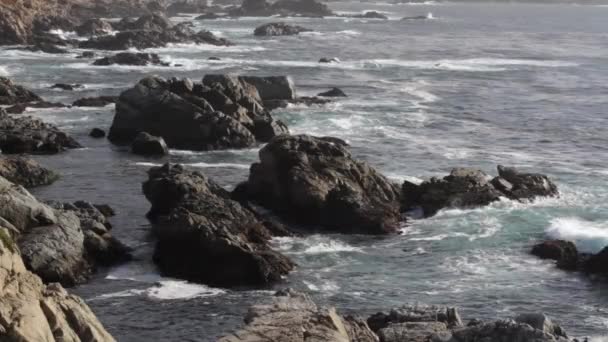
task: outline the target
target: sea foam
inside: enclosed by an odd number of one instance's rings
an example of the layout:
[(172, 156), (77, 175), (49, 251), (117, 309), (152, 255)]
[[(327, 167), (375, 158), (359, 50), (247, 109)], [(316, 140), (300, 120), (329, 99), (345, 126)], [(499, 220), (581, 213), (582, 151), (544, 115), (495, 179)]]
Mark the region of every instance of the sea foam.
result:
[(597, 253), (608, 245), (608, 224), (602, 223), (594, 222), (575, 217), (560, 217), (552, 220), (549, 227), (545, 231), (548, 236), (555, 239), (560, 239), (572, 241), (576, 244), (579, 251), (589, 253)]

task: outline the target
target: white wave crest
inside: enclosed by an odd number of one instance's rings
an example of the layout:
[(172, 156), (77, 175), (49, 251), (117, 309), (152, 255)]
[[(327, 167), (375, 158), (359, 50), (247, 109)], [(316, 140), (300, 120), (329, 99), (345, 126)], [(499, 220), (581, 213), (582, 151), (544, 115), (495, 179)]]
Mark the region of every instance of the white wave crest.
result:
[[(212, 163), (198, 162), (196, 163), (180, 163), (181, 165), (198, 168), (226, 168), (245, 169), (249, 169), (251, 165), (247, 164), (227, 163)], [(160, 166), (163, 165), (159, 163), (143, 162), (137, 162), (136, 165), (148, 167), (153, 167)]]
[(6, 68), (7, 67), (1, 66), (0, 67), (0, 76), (4, 76), (5, 77), (10, 76), (10, 74)]
[(550, 225), (545, 231), (548, 236), (555, 239), (569, 240), (575, 243), (581, 252), (594, 253), (598, 252), (608, 245), (608, 224), (589, 221), (575, 217), (560, 217), (552, 220)]
[(272, 241), (276, 248), (288, 254), (304, 254), (309, 255), (333, 253), (352, 252), (363, 252), (361, 249), (350, 245), (342, 241), (335, 240), (326, 236), (312, 235), (304, 238), (292, 237), (275, 237)]

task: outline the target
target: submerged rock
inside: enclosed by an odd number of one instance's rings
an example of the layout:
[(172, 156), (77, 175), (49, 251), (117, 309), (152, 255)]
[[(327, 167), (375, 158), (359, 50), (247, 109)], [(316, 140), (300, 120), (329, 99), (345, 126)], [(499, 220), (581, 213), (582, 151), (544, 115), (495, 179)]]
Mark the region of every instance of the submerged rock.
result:
[(15, 118), (7, 115), (4, 116), (0, 115), (0, 150), (5, 154), (33, 153), (34, 154), (55, 154), (69, 149), (82, 147), (80, 144), (67, 134), (59, 130), (56, 126), (42, 122), (42, 121), (28, 116)]
[(169, 63), (162, 62), (160, 58), (157, 54), (151, 53), (135, 53), (126, 52), (122, 53), (119, 53), (112, 56), (102, 58), (94, 61), (93, 65), (98, 66), (106, 66), (115, 64), (122, 65), (144, 66), (149, 65), (156, 65), (169, 66)]
[(363, 342), (378, 342), (377, 338), (364, 321), (356, 317), (339, 315), (334, 308), (318, 307), (308, 295), (288, 289), (277, 292), (269, 304), (259, 304), (250, 308), (245, 319), (246, 326), (241, 330), (219, 339), (219, 342), (272, 341), (309, 341), (342, 342), (352, 341)]
[(93, 128), (89, 134), (90, 137), (95, 138), (103, 138), (106, 136), (106, 132), (102, 129), (98, 128)]
[(135, 154), (152, 156), (155, 155), (167, 155), (169, 152), (168, 148), (165, 142), (162, 137), (156, 137), (149, 134), (145, 132), (140, 132), (136, 137), (133, 142), (131, 148), (133, 153)]
[(13, 183), (29, 188), (44, 185), (49, 185), (56, 181), (60, 177), (57, 173), (42, 166), (32, 159), (24, 157), (2, 157), (0, 160), (0, 176)]
[(331, 58), (323, 57), (317, 62), (323, 64), (340, 63), (340, 59), (335, 57)]
[(259, 26), (254, 31), (254, 36), (276, 36), (297, 35), (303, 32), (309, 32), (313, 30), (298, 26), (294, 25), (290, 25), (280, 22), (276, 23), (270, 23)]
[(72, 91), (76, 89), (83, 88), (83, 85), (79, 84), (72, 84), (60, 83), (56, 83), (49, 88), (54, 89), (59, 89), (68, 91)]
[(548, 259), (557, 261), (557, 264), (559, 268), (570, 270), (576, 269), (579, 265), (579, 253), (575, 244), (569, 241), (559, 240), (551, 240), (535, 245), (530, 253), (543, 259)]
[(252, 165), (248, 181), (240, 185), (235, 191), (241, 199), (247, 199), (258, 203), (293, 221), (322, 227), (343, 233), (384, 234), (397, 232), (399, 222), (401, 217), (399, 211), (399, 188), (366, 163), (354, 159), (343, 144), (338, 143), (334, 140), (303, 135), (294, 136), (282, 135), (274, 138), (260, 151), (260, 161)]
[(387, 16), (383, 14), (376, 11), (368, 11), (363, 14), (349, 16), (353, 18), (370, 19), (380, 19), (387, 20), (388, 18)]
[(44, 285), (40, 278), (27, 270), (20, 255), (19, 249), (13, 237), (10, 227), (4, 227), (9, 222), (0, 222), (0, 338), (4, 341), (21, 341), (25, 342), (56, 341), (56, 337), (60, 336), (62, 341), (88, 341), (111, 342), (115, 341), (98, 320), (88, 306), (79, 297), (69, 294), (58, 284)]
[(82, 107), (104, 107), (110, 104), (114, 103), (118, 100), (118, 96), (100, 96), (98, 97), (94, 97), (82, 98), (74, 102), (71, 106)]
[(347, 95), (340, 89), (335, 87), (330, 90), (326, 92), (319, 93), (317, 96), (326, 97), (347, 97)]
[(451, 174), (441, 179), (435, 177), (418, 185), (405, 181), (402, 187), (402, 210), (410, 210), (417, 207), (422, 208), (425, 216), (431, 216), (444, 208), (467, 208), (483, 206), (499, 200), (502, 196), (514, 200), (530, 200), (542, 196), (558, 196), (557, 186), (545, 175), (526, 173), (521, 173), (512, 168), (508, 168), (498, 165), (499, 176), (494, 179), (480, 170), (468, 168), (457, 168), (452, 170)]
[(229, 194), (223, 188), (200, 173), (186, 170), (180, 165), (165, 164), (161, 167), (156, 167), (149, 170), (149, 178), (143, 185), (143, 192), (152, 205), (148, 215), (153, 223), (153, 231), (158, 240), (154, 255), (154, 260), (163, 275), (216, 286), (230, 287), (235, 286), (256, 286), (278, 281), (293, 268), (293, 264), (287, 257), (270, 249), (268, 244), (271, 234), (253, 214), (237, 202), (230, 199)]

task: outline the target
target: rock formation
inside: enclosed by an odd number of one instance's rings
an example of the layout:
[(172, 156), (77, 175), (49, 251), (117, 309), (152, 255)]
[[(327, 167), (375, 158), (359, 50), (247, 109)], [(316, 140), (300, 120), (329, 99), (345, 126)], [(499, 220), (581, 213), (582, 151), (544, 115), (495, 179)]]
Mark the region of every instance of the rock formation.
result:
[(0, 158), (0, 176), (13, 183), (29, 188), (44, 185), (49, 185), (59, 178), (59, 175), (53, 171), (43, 167), (34, 160), (24, 157), (17, 156), (13, 157), (4, 157)]

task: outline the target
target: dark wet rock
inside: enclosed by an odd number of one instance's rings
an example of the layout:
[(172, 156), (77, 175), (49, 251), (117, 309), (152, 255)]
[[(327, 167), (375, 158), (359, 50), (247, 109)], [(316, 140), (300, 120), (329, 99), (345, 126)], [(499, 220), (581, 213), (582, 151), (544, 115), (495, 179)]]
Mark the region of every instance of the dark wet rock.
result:
[(175, 16), (184, 13), (192, 14), (193, 13), (201, 13), (207, 11), (207, 2), (200, 0), (183, 0), (181, 1), (177, 1), (170, 4), (166, 9), (166, 13), (170, 16)]
[(119, 53), (112, 56), (102, 58), (95, 61), (92, 65), (99, 66), (106, 66), (115, 64), (122, 65), (142, 66), (151, 65), (159, 65), (168, 66), (169, 64), (161, 61), (160, 57), (156, 54), (152, 53), (137, 53), (126, 52), (122, 53)]
[(50, 102), (44, 101), (39, 101), (37, 102), (19, 103), (12, 106), (6, 108), (6, 111), (10, 114), (21, 114), (25, 112), (29, 108), (62, 108), (67, 106), (61, 103)]
[(0, 77), (0, 105), (12, 105), (20, 103), (32, 102), (39, 101), (43, 101), (40, 97), (31, 91), (24, 87), (13, 83), (10, 79), (4, 77)]
[(310, 341), (341, 342), (346, 341), (369, 342), (377, 342), (377, 338), (364, 321), (357, 317), (340, 315), (334, 308), (318, 307), (307, 294), (288, 289), (278, 291), (269, 304), (259, 304), (250, 308), (245, 319), (246, 326), (233, 334), (220, 338), (218, 342), (234, 342), (259, 341), (262, 335), (266, 341)]
[(337, 58), (336, 57), (332, 58), (322, 57), (318, 62), (318, 63), (327, 64), (336, 63), (340, 63), (340, 60)]
[(347, 97), (347, 95), (340, 89), (335, 87), (330, 90), (326, 92), (319, 93), (317, 96), (324, 97)]
[(297, 35), (303, 32), (309, 32), (313, 30), (299, 26), (295, 25), (290, 25), (280, 22), (276, 23), (270, 23), (259, 26), (254, 31), (254, 36), (276, 36)]
[(180, 165), (166, 165), (149, 169), (149, 178), (143, 185), (144, 194), (153, 206), (147, 216), (153, 221), (153, 230), (158, 240), (154, 255), (154, 260), (163, 275), (170, 276), (211, 285), (225, 287), (262, 285), (278, 281), (293, 268), (293, 264), (287, 257), (270, 249), (268, 241), (272, 235), (255, 216), (237, 202), (230, 199), (229, 193), (220, 186), (198, 172), (186, 170)]
[(117, 25), (118, 30), (133, 30), (156, 31), (161, 32), (169, 29), (173, 26), (169, 19), (165, 16), (159, 13), (150, 14), (144, 15), (135, 20), (128, 19), (120, 21)]
[(272, 135), (273, 130), (275, 135), (287, 133), (285, 125), (275, 120), (264, 110), (257, 88), (234, 75), (206, 75), (202, 83), (195, 83), (189, 80), (166, 80), (156, 77), (150, 77), (142, 80), (133, 88), (122, 93), (117, 104), (117, 110), (109, 135), (110, 140), (116, 143), (130, 143), (138, 133), (144, 131), (156, 136), (162, 136), (169, 147), (198, 150), (205, 150), (227, 148), (240, 148), (254, 145), (256, 140), (267, 141)]
[(349, 17), (355, 18), (370, 19), (381, 19), (385, 20), (389, 18), (385, 15), (381, 13), (374, 11), (368, 11), (363, 14), (357, 15), (353, 15)]
[(75, 58), (82, 59), (89, 59), (94, 58), (96, 57), (96, 53), (92, 51), (85, 51), (80, 55)]
[(378, 332), (392, 325), (407, 323), (440, 323), (441, 325), (430, 325), (433, 329), (440, 326), (445, 330), (449, 328), (458, 328), (463, 326), (458, 310), (455, 308), (435, 306), (431, 306), (422, 304), (416, 305), (406, 305), (393, 309), (387, 313), (379, 312), (369, 317), (367, 321), (368, 325), (373, 331)]
[(168, 148), (165, 142), (162, 137), (156, 137), (149, 134), (145, 132), (140, 132), (136, 137), (131, 145), (131, 149), (134, 154), (145, 155), (150, 156), (167, 155), (169, 152)]
[(45, 185), (49, 185), (56, 181), (59, 177), (57, 173), (42, 166), (33, 159), (17, 156), (15, 157), (4, 157), (0, 158), (0, 176), (13, 183), (29, 188)]
[(404, 17), (400, 20), (404, 21), (415, 20), (425, 20), (430, 18), (426, 15), (421, 15), (419, 16)]
[(212, 20), (217, 19), (222, 17), (222, 16), (212, 12), (210, 13), (205, 13), (195, 18), (194, 20)]
[(588, 273), (608, 275), (608, 245), (598, 253), (590, 256), (583, 256), (584, 259), (583, 270)]
[(76, 89), (83, 88), (83, 85), (79, 84), (72, 84), (60, 83), (56, 83), (49, 88), (54, 89), (59, 89), (68, 91), (72, 91)]
[(444, 208), (469, 208), (487, 205), (498, 200), (503, 196), (515, 200), (530, 200), (540, 196), (558, 196), (557, 186), (546, 176), (539, 174), (521, 173), (512, 168), (498, 167), (499, 177), (492, 178), (481, 170), (467, 168), (457, 168), (452, 170), (451, 174), (441, 179), (435, 177), (418, 185), (405, 181), (402, 187), (402, 207), (405, 211), (421, 207), (425, 216), (431, 216)]
[(98, 128), (94, 128), (90, 131), (89, 135), (90, 137), (95, 138), (103, 138), (106, 136), (106, 132), (102, 129)]
[(292, 79), (286, 76), (269, 76), (265, 77), (255, 76), (241, 76), (240, 80), (244, 81), (254, 86), (257, 90), (262, 101), (273, 100), (292, 100), (296, 98), (296, 93), (295, 86)]
[(208, 60), (217, 61), (222, 60), (218, 57), (209, 57)]
[(579, 253), (575, 244), (569, 241), (559, 240), (549, 240), (536, 245), (532, 249), (531, 254), (539, 257), (542, 259), (548, 259), (557, 261), (558, 267), (569, 270), (573, 270), (577, 268), (579, 263)]
[(34, 35), (44, 34), (52, 30), (73, 31), (77, 24), (75, 19), (65, 15), (55, 15), (51, 13), (40, 15), (34, 19), (32, 31)]
[(117, 96), (98, 96), (100, 97), (95, 97), (83, 98), (75, 101), (71, 106), (82, 107), (103, 107), (116, 102), (118, 98)]
[(53, 125), (45, 123), (40, 120), (27, 116), (18, 118), (7, 116), (0, 116), (0, 150), (5, 154), (18, 154), (22, 153), (45, 154), (55, 154), (73, 148), (78, 148), (82, 146), (68, 135)]
[(331, 16), (335, 14), (325, 4), (315, 0), (278, 0), (272, 4), (273, 9), (283, 15), (295, 16), (312, 17), (320, 17)]
[(32, 52), (42, 52), (50, 54), (66, 54), (70, 52), (67, 49), (63, 48), (51, 43), (42, 42), (31, 45), (24, 48), (24, 50)]
[(294, 136), (282, 135), (274, 138), (260, 151), (260, 162), (252, 165), (247, 183), (241, 185), (241, 190), (247, 199), (256, 202), (290, 220), (309, 225), (321, 226), (326, 229), (346, 233), (383, 234), (397, 232), (399, 219), (399, 188), (364, 162), (355, 160), (343, 145), (327, 139), (303, 135)]
[(113, 31), (113, 28), (111, 24), (103, 19), (96, 18), (94, 19), (90, 19), (86, 21), (74, 29), (79, 36), (93, 36), (104, 35), (109, 33)]

